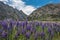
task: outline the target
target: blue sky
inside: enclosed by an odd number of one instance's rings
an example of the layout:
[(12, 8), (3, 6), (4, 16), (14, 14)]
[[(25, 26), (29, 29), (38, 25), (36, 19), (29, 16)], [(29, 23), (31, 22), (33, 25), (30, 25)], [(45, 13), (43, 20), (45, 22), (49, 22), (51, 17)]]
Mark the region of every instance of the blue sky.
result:
[(4, 2), (4, 3), (9, 5), (13, 7), (14, 8), (19, 9), (17, 10), (22, 10), (25, 14), (29, 15), (30, 14), (35, 10), (40, 7), (44, 6), (51, 3), (60, 3), (60, 0), (0, 0), (0, 1)]
[(60, 0), (21, 0), (27, 3), (25, 4), (28, 5), (32, 5), (37, 8), (40, 6), (43, 6), (50, 3), (60, 3)]

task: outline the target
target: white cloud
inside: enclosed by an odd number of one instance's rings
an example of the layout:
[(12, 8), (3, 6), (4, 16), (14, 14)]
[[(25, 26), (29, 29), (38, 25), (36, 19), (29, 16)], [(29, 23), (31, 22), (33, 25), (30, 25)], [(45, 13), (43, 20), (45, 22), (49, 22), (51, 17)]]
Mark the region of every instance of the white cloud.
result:
[(36, 10), (34, 9), (37, 9), (32, 6), (27, 6), (22, 9), (24, 13), (25, 12), (28, 16), (32, 11)]
[(9, 1), (7, 0), (0, 0), (1, 1), (5, 2), (3, 1)]
[(2, 1), (6, 4), (7, 1), (8, 3), (8, 0), (0, 0), (1, 1)]
[[(12, 4), (8, 4), (11, 6), (18, 9), (18, 10), (22, 10), (24, 13), (28, 15), (32, 13), (31, 12), (35, 10), (36, 8), (30, 5), (26, 5), (25, 2), (24, 2), (21, 0), (10, 0), (11, 3), (12, 1)], [(0, 1), (7, 2), (8, 2), (8, 0), (0, 0)]]

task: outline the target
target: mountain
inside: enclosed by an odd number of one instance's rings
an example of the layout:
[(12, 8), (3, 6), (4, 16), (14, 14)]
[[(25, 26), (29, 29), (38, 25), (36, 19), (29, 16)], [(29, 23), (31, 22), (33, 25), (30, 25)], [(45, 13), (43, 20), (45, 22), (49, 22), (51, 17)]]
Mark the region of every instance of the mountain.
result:
[(31, 13), (28, 17), (28, 20), (33, 20), (46, 21), (60, 21), (60, 4), (48, 4), (44, 6), (39, 8)]
[(8, 19), (19, 20), (25, 20), (27, 16), (28, 15), (24, 14), (24, 13), (21, 9), (20, 11), (8, 5), (3, 3), (3, 2), (0, 1), (0, 20)]

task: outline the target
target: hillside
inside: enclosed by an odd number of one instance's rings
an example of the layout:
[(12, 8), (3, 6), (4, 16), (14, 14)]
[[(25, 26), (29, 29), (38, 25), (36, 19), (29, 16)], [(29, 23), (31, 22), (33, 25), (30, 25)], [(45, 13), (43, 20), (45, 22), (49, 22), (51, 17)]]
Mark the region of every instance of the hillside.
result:
[(33, 20), (46, 21), (60, 21), (60, 4), (48, 4), (44, 6), (39, 8), (34, 11), (28, 16), (28, 20)]
[(24, 13), (21, 9), (20, 11), (16, 9), (15, 9), (12, 7), (8, 5), (3, 3), (3, 2), (0, 1), (0, 20), (8, 19), (19, 20), (25, 20), (27, 15), (25, 14)]

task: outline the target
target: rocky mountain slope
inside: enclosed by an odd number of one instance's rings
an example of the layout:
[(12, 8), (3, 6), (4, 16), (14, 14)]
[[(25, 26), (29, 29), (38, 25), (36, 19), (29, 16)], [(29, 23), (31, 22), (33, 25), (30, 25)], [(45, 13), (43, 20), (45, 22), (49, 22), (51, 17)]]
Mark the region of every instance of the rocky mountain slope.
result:
[(60, 21), (60, 4), (48, 4), (44, 6), (39, 8), (31, 13), (28, 17), (28, 20), (34, 20), (47, 21)]
[(15, 9), (12, 7), (8, 5), (3, 3), (3, 2), (0, 1), (0, 20), (8, 19), (19, 20), (25, 20), (27, 15), (22, 12), (24, 11), (20, 10), (20, 11), (16, 9)]

